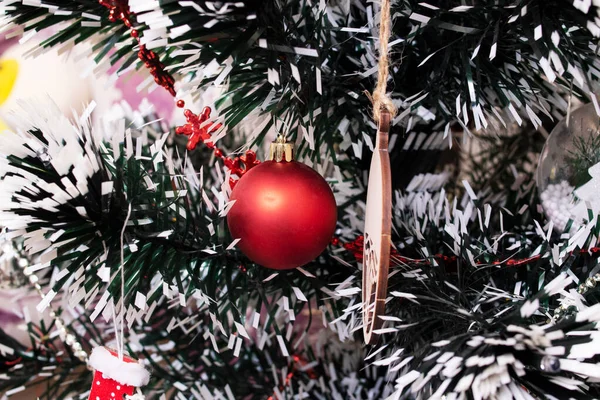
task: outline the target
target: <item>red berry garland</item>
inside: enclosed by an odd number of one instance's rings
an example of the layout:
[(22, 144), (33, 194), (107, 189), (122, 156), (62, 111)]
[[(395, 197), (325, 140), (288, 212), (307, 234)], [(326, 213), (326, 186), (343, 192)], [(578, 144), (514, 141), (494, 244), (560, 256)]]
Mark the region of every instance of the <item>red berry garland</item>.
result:
[[(132, 13), (129, 9), (129, 4), (127, 0), (99, 0), (99, 4), (109, 9), (109, 21), (114, 22), (120, 20), (130, 31), (131, 36), (137, 41), (139, 46), (138, 57), (145, 65), (149, 70), (155, 81), (158, 85), (163, 87), (173, 96), (177, 95), (174, 88), (174, 79), (169, 73), (165, 71), (165, 67), (160, 61), (158, 55), (151, 50), (147, 49), (145, 45), (141, 43), (138, 31), (132, 27), (131, 18)], [(183, 108), (183, 101), (180, 100), (182, 105), (178, 102), (178, 107)]]
[[(166, 89), (172, 96), (176, 96), (174, 85), (175, 81), (172, 75), (165, 71), (165, 66), (160, 61), (158, 55), (141, 43), (138, 30), (134, 29), (131, 20), (132, 15), (127, 0), (99, 0), (99, 4), (109, 9), (109, 20), (113, 22), (120, 21), (130, 29), (131, 36), (137, 41), (139, 46), (138, 57), (144, 64), (158, 85)], [(203, 142), (210, 138), (211, 134), (222, 127), (220, 123), (213, 127), (207, 126), (200, 126), (210, 117), (211, 111), (210, 107), (205, 107), (201, 114), (196, 115), (190, 110), (185, 110), (186, 124), (177, 128), (177, 133), (188, 135), (189, 139), (187, 146), (188, 150), (194, 150), (199, 142)], [(259, 163), (253, 151), (248, 150), (245, 155), (232, 160), (224, 156), (221, 150), (216, 148), (214, 144), (209, 142), (207, 146), (215, 151), (215, 155), (223, 160), (226, 167), (239, 178), (248, 170)], [(185, 108), (185, 102), (181, 99), (175, 104), (180, 108)], [(233, 179), (229, 183), (233, 187), (237, 181)]]

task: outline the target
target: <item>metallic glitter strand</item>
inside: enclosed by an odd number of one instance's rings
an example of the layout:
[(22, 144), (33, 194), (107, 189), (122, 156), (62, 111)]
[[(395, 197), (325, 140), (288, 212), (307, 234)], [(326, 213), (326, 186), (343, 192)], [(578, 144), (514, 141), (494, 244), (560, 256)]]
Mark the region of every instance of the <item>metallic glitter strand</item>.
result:
[[(51, 318), (53, 318), (61, 338), (64, 338), (64, 342), (70, 347), (74, 355), (81, 361), (88, 364), (88, 355), (74, 335), (68, 331), (67, 327), (63, 321), (50, 304), (49, 307), (50, 311), (49, 314)], [(24, 275), (28, 278), (29, 282), (35, 289), (42, 299), (46, 296), (45, 295), (39, 282), (39, 278), (33, 273), (27, 270), (28, 262), (25, 258), (20, 257), (19, 253), (14, 248), (15, 257), (20, 265), (23, 269)]]
[[(362, 262), (363, 254), (362, 250), (363, 246), (364, 238), (361, 234), (352, 242), (343, 243), (337, 238), (333, 238), (331, 242), (332, 246), (342, 246), (354, 256), (358, 262)], [(541, 255), (534, 256), (522, 259), (510, 259), (503, 261), (496, 261), (489, 263), (478, 262), (475, 264), (479, 266), (488, 265), (504, 265), (513, 267), (526, 265), (541, 259)], [(390, 258), (395, 265), (403, 264), (424, 265), (431, 265), (430, 259), (412, 259), (400, 256), (396, 250), (392, 249)], [(577, 289), (577, 293), (583, 295), (597, 286), (600, 281), (600, 273), (597, 273), (578, 285)], [(554, 309), (554, 313), (551, 321), (556, 322), (567, 313), (569, 306), (562, 304)], [(459, 259), (455, 256), (448, 256), (440, 254), (436, 254), (434, 258), (445, 263), (453, 263)], [(587, 253), (592, 255), (596, 255), (600, 253), (600, 247), (593, 247), (588, 249), (581, 249), (579, 252), (583, 254)]]
[[(577, 293), (581, 295), (585, 294), (589, 291), (595, 288), (600, 281), (600, 272), (594, 275), (589, 277), (584, 281), (578, 285), (577, 289)], [(552, 317), (552, 322), (557, 322), (561, 318), (566, 315), (570, 305), (561, 304), (561, 305), (554, 309), (554, 313)], [(598, 253), (598, 248), (596, 246), (590, 250), (597, 250), (591, 253)]]

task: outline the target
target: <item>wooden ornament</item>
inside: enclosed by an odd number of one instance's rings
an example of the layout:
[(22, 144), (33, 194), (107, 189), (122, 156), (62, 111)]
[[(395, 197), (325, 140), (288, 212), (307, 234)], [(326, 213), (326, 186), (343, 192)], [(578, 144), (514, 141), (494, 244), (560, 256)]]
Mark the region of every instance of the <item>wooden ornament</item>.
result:
[(363, 308), (363, 329), (365, 343), (372, 344), (378, 336), (375, 331), (381, 327), (382, 321), (379, 317), (384, 314), (387, 294), (389, 264), (391, 240), (392, 196), (390, 159), (388, 149), (388, 139), (390, 123), (390, 113), (386, 110), (381, 110), (379, 125), (369, 173), (364, 235), (363, 262), (363, 288), (362, 292)]

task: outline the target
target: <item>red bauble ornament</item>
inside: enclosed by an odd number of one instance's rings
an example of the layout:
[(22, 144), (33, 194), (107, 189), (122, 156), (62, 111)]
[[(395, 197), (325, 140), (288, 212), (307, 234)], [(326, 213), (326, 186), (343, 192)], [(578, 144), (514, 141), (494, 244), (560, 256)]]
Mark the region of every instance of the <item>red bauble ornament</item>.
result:
[(273, 160), (264, 162), (252, 168), (238, 182), (232, 192), (230, 199), (235, 201), (227, 216), (228, 225), (233, 237), (241, 239), (236, 246), (250, 259), (260, 265), (277, 270), (291, 269), (303, 265), (316, 258), (328, 245), (335, 231), (337, 216), (336, 203), (331, 189), (323, 177), (309, 167), (292, 159), (291, 145), (279, 139), (271, 151)]

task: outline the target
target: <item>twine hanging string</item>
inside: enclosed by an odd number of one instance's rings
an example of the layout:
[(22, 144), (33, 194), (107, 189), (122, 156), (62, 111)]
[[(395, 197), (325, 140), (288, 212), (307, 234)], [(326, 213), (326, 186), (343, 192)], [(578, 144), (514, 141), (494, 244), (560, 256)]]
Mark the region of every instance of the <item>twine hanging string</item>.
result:
[(380, 115), (382, 110), (388, 110), (391, 119), (396, 115), (397, 109), (390, 98), (387, 94), (387, 84), (389, 73), (389, 39), (391, 35), (391, 10), (390, 0), (381, 0), (380, 20), (379, 43), (378, 75), (376, 88), (370, 97), (373, 104), (373, 115), (376, 122), (380, 122)]

